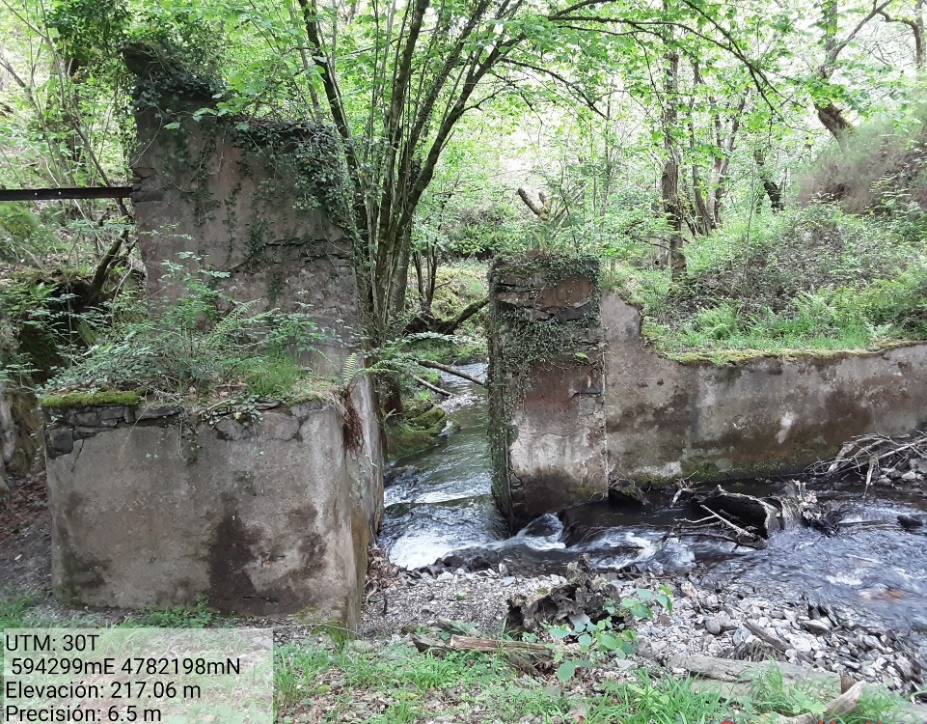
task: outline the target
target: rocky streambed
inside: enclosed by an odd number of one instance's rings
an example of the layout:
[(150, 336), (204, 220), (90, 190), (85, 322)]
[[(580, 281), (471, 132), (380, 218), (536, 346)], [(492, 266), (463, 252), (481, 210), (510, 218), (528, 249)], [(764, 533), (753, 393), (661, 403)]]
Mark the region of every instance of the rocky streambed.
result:
[[(636, 506), (621, 500), (576, 507), (537, 519), (513, 537), (506, 534), (489, 495), (489, 467), (485, 441), (485, 401), (480, 390), (448, 377), (443, 383), (461, 393), (449, 413), (450, 425), (446, 446), (405, 461), (393, 472), (381, 544), (395, 569), (381, 561), (390, 574), (372, 578), (363, 624), (365, 634), (392, 632), (414, 625), (441, 625), (442, 621), (472, 622), (483, 634), (499, 633), (512, 597), (546, 592), (564, 582), (569, 564), (583, 558), (595, 574), (613, 581), (622, 597), (639, 589), (666, 586), (673, 592), (673, 612), (637, 622), (640, 655), (669, 664), (702, 656), (754, 661), (772, 659), (884, 685), (909, 694), (926, 690), (927, 670), (927, 469), (920, 455), (884, 456), (880, 465), (853, 469), (852, 461), (870, 462), (874, 449), (846, 450), (840, 465), (841, 480), (803, 480), (802, 493), (815, 502), (815, 525), (799, 524), (754, 544), (737, 535), (702, 534), (685, 523), (704, 515), (686, 496), (656, 495)], [(788, 496), (792, 480), (725, 483), (725, 490), (743, 496)]]
[[(688, 659), (703, 656), (744, 661), (778, 660), (885, 686), (907, 694), (923, 691), (927, 673), (927, 638), (922, 631), (902, 632), (842, 616), (840, 612), (805, 600), (771, 600), (766, 596), (743, 589), (707, 586), (690, 578), (641, 576), (629, 579), (613, 572), (602, 576), (614, 584), (621, 598), (634, 598), (640, 589), (658, 590), (665, 586), (673, 592), (673, 612), (656, 611), (653, 618), (636, 620), (637, 656), (673, 667)], [(381, 637), (421, 626), (443, 628), (450, 622), (472, 624), (476, 633), (493, 637), (502, 633), (511, 600), (545, 594), (567, 582), (567, 577), (557, 574), (523, 576), (512, 574), (504, 563), (479, 571), (446, 568), (440, 565), (417, 571), (395, 570), (387, 575), (373, 576), (360, 629), (363, 636)]]

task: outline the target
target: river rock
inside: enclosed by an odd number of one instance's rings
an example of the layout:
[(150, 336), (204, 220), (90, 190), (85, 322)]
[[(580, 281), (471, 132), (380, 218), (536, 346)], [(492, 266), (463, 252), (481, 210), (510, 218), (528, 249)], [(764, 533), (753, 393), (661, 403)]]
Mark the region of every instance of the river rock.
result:
[(828, 619), (817, 619), (813, 620), (803, 621), (798, 624), (805, 630), (816, 635), (824, 635), (828, 633), (832, 630), (832, 625)]
[(913, 680), (916, 673), (913, 665), (910, 660), (903, 656), (898, 655), (895, 660), (895, 666), (903, 678), (909, 680)]
[(705, 628), (707, 632), (711, 634), (716, 636), (721, 634), (722, 629), (720, 619), (719, 617), (716, 616), (705, 619)]
[(745, 627), (741, 626), (735, 630), (732, 639), (733, 643), (735, 647), (742, 646), (746, 641), (752, 637), (752, 633)]

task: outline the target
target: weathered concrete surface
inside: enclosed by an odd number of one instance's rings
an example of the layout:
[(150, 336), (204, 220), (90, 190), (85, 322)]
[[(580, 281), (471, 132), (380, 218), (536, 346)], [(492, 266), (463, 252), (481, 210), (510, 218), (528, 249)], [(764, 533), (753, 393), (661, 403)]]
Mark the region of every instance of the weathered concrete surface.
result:
[[(347, 427), (344, 406), (316, 401), (265, 411), (257, 423), (243, 423), (227, 416), (214, 426), (190, 423), (182, 413), (132, 422), (140, 411), (132, 408), (88, 408), (58, 411), (48, 424), (47, 466), (52, 516), (52, 576), (55, 595), (91, 605), (138, 607), (192, 604), (201, 595), (220, 611), (261, 615), (303, 612), (313, 621), (334, 621), (352, 628), (356, 625), (366, 569), (367, 548), (380, 522), (382, 494), (379, 435), (374, 425), (363, 424), (355, 437)], [(361, 418), (371, 419), (369, 383), (356, 389), (351, 400)]]
[[(132, 198), (138, 226), (141, 254), (147, 270), (148, 286), (153, 299), (169, 301), (184, 290), (166, 276), (165, 261), (193, 269), (198, 262), (177, 255), (191, 251), (208, 268), (230, 274), (227, 279), (216, 279), (219, 289), (240, 302), (256, 302), (255, 311), (271, 308), (308, 313), (333, 339), (319, 348), (321, 353), (312, 360), (315, 368), (336, 374), (361, 330), (352, 233), (331, 220), (333, 216), (294, 182), (294, 171), (288, 155), (295, 146), (275, 145), (264, 136), (239, 129), (240, 119), (206, 117), (194, 122), (191, 112), (210, 102), (165, 92), (157, 108), (145, 107), (136, 113), (139, 149), (131, 163), (135, 178)], [(331, 134), (326, 128), (306, 128), (302, 134)], [(292, 137), (299, 138), (298, 126), (280, 124)], [(339, 179), (330, 177), (328, 184), (335, 186)]]
[(554, 282), (541, 266), (525, 269), (496, 268), (491, 277), (492, 327), (489, 375), (494, 494), (502, 512), (516, 524), (576, 502), (601, 498), (607, 491), (604, 412), (604, 376), (596, 290), (584, 274), (558, 270)]
[(605, 294), (602, 303), (602, 317), (606, 327), (606, 401), (607, 451), (610, 476), (624, 476), (636, 481), (673, 482), (683, 477), (706, 480), (801, 472), (813, 462), (835, 455), (846, 440), (866, 432), (902, 436), (927, 424), (927, 345), (920, 344), (870, 353), (850, 353), (792, 358), (760, 357), (729, 366), (671, 361), (656, 354), (641, 337), (641, 313), (615, 294)]
[(927, 426), (927, 344), (917, 344), (868, 353), (845, 352), (793, 357), (753, 357), (728, 366), (674, 361), (656, 354), (641, 334), (641, 313), (612, 292), (600, 296), (593, 281), (597, 270), (580, 262), (572, 272), (563, 259), (538, 257), (495, 267), (491, 275), (492, 321), (490, 336), (490, 405), (494, 492), (501, 510), (516, 524), (569, 505), (604, 496), (609, 485), (625, 481), (671, 483), (686, 477), (697, 482), (800, 472), (816, 461), (834, 456), (845, 441), (862, 434), (904, 435)]
[(33, 394), (7, 389), (3, 382), (0, 382), (0, 480), (5, 472), (17, 474), (27, 474), (41, 467), (42, 457), (40, 452), (42, 443), (43, 418)]

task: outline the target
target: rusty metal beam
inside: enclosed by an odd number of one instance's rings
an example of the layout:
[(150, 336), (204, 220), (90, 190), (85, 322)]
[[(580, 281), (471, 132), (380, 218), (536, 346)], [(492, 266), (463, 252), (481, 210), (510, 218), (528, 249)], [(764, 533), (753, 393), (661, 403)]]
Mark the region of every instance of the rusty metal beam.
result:
[(83, 187), (32, 189), (0, 189), (0, 202), (9, 201), (38, 201), (76, 199), (99, 199), (103, 198), (120, 199), (131, 197), (132, 186), (119, 186), (117, 187)]

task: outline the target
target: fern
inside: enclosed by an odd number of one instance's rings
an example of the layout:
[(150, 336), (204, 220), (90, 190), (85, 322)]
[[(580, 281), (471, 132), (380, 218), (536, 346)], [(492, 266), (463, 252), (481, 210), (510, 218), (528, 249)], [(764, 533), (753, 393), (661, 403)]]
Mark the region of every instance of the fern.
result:
[(353, 352), (347, 358), (343, 366), (341, 377), (341, 385), (346, 388), (349, 387), (354, 380), (358, 372), (358, 356), (356, 352)]
[(277, 309), (255, 313), (257, 301), (241, 302), (225, 296), (213, 288), (217, 273), (204, 270), (190, 272), (170, 263), (167, 276), (185, 287), (186, 294), (151, 316), (132, 311), (119, 320), (88, 349), (73, 360), (75, 364), (61, 373), (48, 384), (48, 389), (102, 387), (122, 388), (139, 387), (174, 395), (187, 393), (191, 388), (200, 393), (219, 387), (239, 387), (259, 396), (278, 396), (305, 376), (297, 358), (325, 336), (305, 312), (284, 313)]

